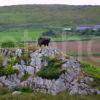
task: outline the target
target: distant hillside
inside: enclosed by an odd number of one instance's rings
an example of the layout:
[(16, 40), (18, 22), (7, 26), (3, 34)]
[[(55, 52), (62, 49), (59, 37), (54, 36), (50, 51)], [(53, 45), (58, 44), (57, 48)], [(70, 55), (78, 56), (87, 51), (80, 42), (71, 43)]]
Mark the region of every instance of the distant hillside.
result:
[(45, 25), (60, 26), (75, 25), (79, 25), (83, 24), (81, 25), (87, 24), (85, 25), (96, 24), (100, 24), (100, 6), (76, 6), (60, 5), (22, 5), (18, 6), (14, 6), (4, 7), (0, 7), (0, 26), (3, 25), (13, 25), (28, 24), (32, 23), (38, 25), (38, 24), (43, 25), (41, 24)]

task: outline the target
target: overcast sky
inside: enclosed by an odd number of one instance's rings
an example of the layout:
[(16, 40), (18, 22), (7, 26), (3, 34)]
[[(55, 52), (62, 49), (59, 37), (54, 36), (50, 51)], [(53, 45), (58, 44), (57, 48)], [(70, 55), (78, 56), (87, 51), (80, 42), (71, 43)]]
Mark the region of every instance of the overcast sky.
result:
[(0, 6), (13, 5), (26, 4), (63, 4), (76, 5), (100, 5), (100, 0), (0, 0)]

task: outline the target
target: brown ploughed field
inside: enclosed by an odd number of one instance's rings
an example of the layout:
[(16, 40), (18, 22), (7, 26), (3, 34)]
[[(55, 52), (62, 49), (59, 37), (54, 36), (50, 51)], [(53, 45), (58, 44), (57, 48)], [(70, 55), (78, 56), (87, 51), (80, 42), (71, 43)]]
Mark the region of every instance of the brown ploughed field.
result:
[(100, 40), (93, 40), (91, 41), (74, 41), (60, 42), (53, 42), (49, 45), (51, 46), (59, 49), (65, 53), (69, 54), (70, 55), (74, 56), (83, 61), (85, 61), (93, 64), (97, 66), (100, 66)]

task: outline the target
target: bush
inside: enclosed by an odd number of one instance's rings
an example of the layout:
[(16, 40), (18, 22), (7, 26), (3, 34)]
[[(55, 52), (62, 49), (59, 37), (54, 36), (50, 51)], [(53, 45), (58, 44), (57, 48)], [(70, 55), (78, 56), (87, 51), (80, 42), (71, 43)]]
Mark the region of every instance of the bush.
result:
[(7, 76), (8, 75), (14, 74), (18, 71), (15, 69), (13, 69), (12, 65), (9, 64), (7, 67), (2, 69), (2, 74)]
[(21, 78), (20, 80), (23, 81), (27, 80), (29, 76), (28, 72), (27, 74), (26, 72)]
[[(43, 78), (50, 79), (58, 79), (60, 75), (64, 73), (64, 70), (61, 70), (61, 64), (62, 66), (63, 62), (59, 61), (56, 59), (48, 59), (48, 66), (46, 66), (43, 68), (38, 72), (37, 71), (37, 75)], [(46, 59), (47, 59), (47, 58), (46, 57)]]
[(18, 42), (17, 41), (16, 46), (22, 48), (20, 47), (24, 47), (24, 42)]
[(100, 68), (98, 67), (96, 67), (90, 64), (82, 62), (80, 62), (81, 67), (83, 70), (85, 72), (92, 77), (98, 79), (100, 79)]
[(34, 45), (35, 46), (30, 46), (32, 45), (28, 46), (25, 48), (29, 50), (27, 51), (31, 51), (34, 52), (39, 49), (39, 47)]
[(52, 31), (51, 29), (47, 31), (42, 33), (43, 36), (55, 36), (55, 32), (54, 34), (53, 29)]
[(15, 46), (14, 42), (10, 41), (4, 41), (6, 42), (2, 42), (1, 47), (4, 48), (11, 48), (15, 47)]
[(21, 60), (23, 60), (27, 66), (28, 64), (29, 66), (30, 60), (31, 62), (30, 53), (26, 52), (23, 52), (21, 56), (19, 57), (18, 55), (15, 60), (15, 61), (12, 62), (15, 63), (21, 64)]
[(33, 92), (32, 89), (31, 89), (27, 87), (23, 87), (23, 88), (16, 89), (16, 91), (21, 91), (22, 92), (29, 93)]
[(14, 65), (17, 63), (17, 59), (11, 58), (9, 58), (8, 61), (9, 64), (13, 66)]
[(22, 60), (26, 63), (27, 66), (30, 62), (31, 58), (30, 59), (30, 54), (27, 52), (26, 52), (22, 54), (20, 58)]
[(81, 62), (80, 61), (81, 67), (85, 73), (94, 78), (94, 81), (89, 83), (89, 85), (91, 85), (93, 87), (100, 89), (100, 68), (87, 63)]

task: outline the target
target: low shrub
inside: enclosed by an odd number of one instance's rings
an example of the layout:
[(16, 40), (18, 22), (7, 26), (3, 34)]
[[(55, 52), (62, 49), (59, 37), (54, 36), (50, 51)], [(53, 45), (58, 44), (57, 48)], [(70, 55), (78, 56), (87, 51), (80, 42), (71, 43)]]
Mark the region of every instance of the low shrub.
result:
[(16, 57), (16, 62), (19, 64), (21, 64), (21, 57), (16, 56), (18, 57)]
[(24, 47), (24, 42), (18, 42), (17, 41), (16, 46), (22, 48), (20, 47)]
[(17, 70), (15, 69), (13, 69), (12, 65), (9, 64), (8, 66), (2, 69), (2, 75), (7, 75), (5, 76), (17, 73)]
[(0, 67), (2, 67), (3, 59), (4, 58), (0, 56)]
[(26, 73), (21, 77), (20, 81), (24, 81), (28, 79), (29, 75), (30, 74)]
[[(46, 66), (43, 68), (38, 72), (37, 71), (37, 75), (43, 78), (50, 79), (58, 79), (60, 75), (64, 73), (64, 70), (61, 70), (61, 66), (64, 62), (59, 61), (56, 59), (48, 59), (48, 66)], [(46, 59), (47, 59), (47, 58), (46, 57)]]
[(33, 92), (31, 88), (25, 87), (21, 88), (16, 89), (16, 91), (20, 91), (26, 93), (32, 93)]
[(88, 63), (82, 62), (80, 62), (80, 65), (84, 72), (85, 72), (89, 75), (95, 78), (100, 79), (100, 68), (92, 65)]
[(32, 45), (28, 46), (27, 47), (28, 51), (30, 51), (34, 52), (39, 49), (39, 47), (34, 45), (35, 46), (30, 46)]
[(94, 81), (89, 83), (89, 85), (91, 85), (93, 87), (100, 89), (100, 68), (92, 65), (88, 63), (80, 62), (81, 67), (86, 74), (89, 74), (87, 75), (94, 78)]
[(14, 58), (10, 58), (12, 57), (8, 58), (8, 64), (12, 65), (12, 66), (16, 64), (17, 62), (18, 61)]
[(15, 60), (11, 62), (21, 64), (22, 59), (24, 61), (26, 65), (29, 65), (31, 60), (30, 55), (28, 52), (23, 52), (21, 56), (19, 57), (20, 56), (15, 57), (17, 58), (12, 60)]
[(27, 66), (30, 62), (31, 58), (30, 59), (30, 54), (27, 52), (25, 52), (25, 54), (24, 52), (20, 58), (21, 59), (26, 63)]
[(64, 71), (60, 71), (60, 69), (52, 67), (48, 67), (47, 69), (46, 67), (44, 68), (40, 71), (37, 73), (37, 75), (43, 78), (50, 79), (58, 79), (59, 77), (63, 72)]
[(1, 47), (4, 48), (11, 48), (15, 47), (15, 43), (11, 41), (4, 41), (6, 42), (2, 42)]

